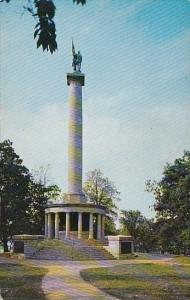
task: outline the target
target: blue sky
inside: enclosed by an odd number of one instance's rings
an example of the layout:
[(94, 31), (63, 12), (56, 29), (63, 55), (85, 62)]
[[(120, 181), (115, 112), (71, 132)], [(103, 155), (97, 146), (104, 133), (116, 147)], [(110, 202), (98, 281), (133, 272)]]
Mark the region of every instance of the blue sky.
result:
[(190, 92), (189, 69), (190, 65), (189, 50), (190, 0), (123, 0), (118, 1), (104, 0), (88, 0), (84, 7), (73, 5), (71, 1), (55, 0), (57, 11), (55, 19), (57, 30), (58, 50), (54, 55), (37, 50), (33, 37), (33, 28), (36, 22), (26, 11), (23, 15), (22, 1), (11, 1), (17, 3), (1, 4), (1, 104), (2, 110), (1, 131), (2, 139), (8, 138), (13, 141), (15, 149), (29, 169), (36, 169), (40, 166), (50, 165), (49, 176), (51, 183), (57, 183), (65, 192), (67, 188), (67, 106), (68, 88), (66, 82), (66, 73), (71, 71), (71, 37), (73, 37), (76, 49), (80, 49), (83, 56), (82, 70), (86, 76), (86, 84), (83, 90), (84, 144), (84, 178), (88, 171), (98, 168), (113, 181), (121, 192), (121, 200), (119, 207), (123, 209), (140, 209), (148, 218), (154, 214), (150, 207), (153, 203), (153, 197), (144, 191), (146, 179), (160, 180), (164, 165), (183, 154), (184, 149), (190, 149)]

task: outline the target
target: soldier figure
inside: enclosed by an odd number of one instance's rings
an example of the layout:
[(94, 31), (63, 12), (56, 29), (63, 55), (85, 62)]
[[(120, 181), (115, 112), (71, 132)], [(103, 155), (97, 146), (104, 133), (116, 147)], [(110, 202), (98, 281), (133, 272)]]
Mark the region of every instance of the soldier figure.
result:
[(74, 45), (72, 40), (72, 49), (73, 59), (72, 66), (75, 72), (76, 71), (81, 72), (81, 68), (82, 56), (79, 50), (77, 54), (75, 51)]

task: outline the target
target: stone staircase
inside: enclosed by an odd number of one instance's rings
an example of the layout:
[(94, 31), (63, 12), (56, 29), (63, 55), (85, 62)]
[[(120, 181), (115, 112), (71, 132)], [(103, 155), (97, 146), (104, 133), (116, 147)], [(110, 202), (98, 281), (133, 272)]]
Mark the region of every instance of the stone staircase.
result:
[(29, 250), (29, 246), (26, 250), (27, 253), (25, 254), (27, 258), (37, 259), (44, 260), (71, 260), (75, 261), (88, 260), (114, 260), (115, 258), (106, 250), (104, 248), (105, 243), (100, 241), (92, 240), (76, 240), (67, 239), (69, 240), (60, 241), (56, 240), (52, 241), (47, 240), (41, 249), (37, 251), (32, 251), (32, 249)]
[(33, 246), (28, 243), (24, 243), (24, 253), (26, 258), (30, 258), (35, 255), (38, 250), (36, 250)]

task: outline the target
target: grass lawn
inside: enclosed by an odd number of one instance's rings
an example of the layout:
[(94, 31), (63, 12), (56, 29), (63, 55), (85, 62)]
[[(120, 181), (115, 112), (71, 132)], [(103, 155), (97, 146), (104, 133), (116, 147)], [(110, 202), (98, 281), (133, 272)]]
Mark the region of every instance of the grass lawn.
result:
[(3, 300), (41, 300), (45, 300), (45, 297), (41, 288), (41, 282), (43, 277), (47, 272), (46, 268), (34, 267), (27, 262), (12, 259), (0, 258), (0, 296), (2, 296)]
[(172, 264), (164, 262), (154, 262), (149, 261), (129, 263), (108, 268), (99, 268), (89, 269), (81, 271), (81, 275), (83, 278), (104, 291), (120, 299), (158, 300), (163, 299), (172, 300), (176, 299), (185, 300), (190, 299), (190, 258), (176, 258)]
[[(65, 261), (66, 260), (73, 260), (77, 261), (84, 260), (89, 260), (89, 256), (88, 251), (86, 252), (83, 250), (86, 248), (87, 251), (87, 246), (89, 246), (89, 250), (90, 250), (90, 246), (96, 246), (96, 241), (84, 241), (80, 244), (82, 245), (81, 250), (80, 252), (80, 248), (76, 247), (75, 246), (74, 242), (70, 244), (64, 243), (63, 241), (59, 240), (43, 240), (41, 241), (28, 241), (24, 243), (27, 244), (31, 246), (32, 248), (36, 250), (36, 254), (38, 254), (38, 251), (42, 250), (49, 251), (49, 252), (51, 256), (51, 252), (54, 256), (61, 254)], [(100, 244), (96, 250), (106, 259), (107, 256), (110, 255)], [(135, 258), (135, 255), (130, 254), (128, 255), (124, 255), (126, 256), (121, 259), (128, 259)], [(83, 245), (84, 249), (83, 249)]]
[(56, 250), (63, 254), (67, 260), (72, 260), (73, 258), (76, 260), (84, 260), (87, 258), (84, 253), (83, 253), (79, 251), (73, 247), (62, 242), (63, 241), (51, 240), (45, 240), (41, 241), (31, 241), (27, 243), (37, 250), (41, 250), (45, 248), (48, 249), (48, 247), (51, 251), (51, 249)]

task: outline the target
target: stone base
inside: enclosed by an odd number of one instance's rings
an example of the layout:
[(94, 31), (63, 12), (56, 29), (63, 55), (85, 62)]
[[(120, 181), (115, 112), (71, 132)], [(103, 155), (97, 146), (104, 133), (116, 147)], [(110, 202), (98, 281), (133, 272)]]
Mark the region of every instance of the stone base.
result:
[(132, 236), (118, 235), (116, 236), (108, 236), (108, 246), (103, 247), (109, 252), (116, 258), (119, 259), (127, 255), (128, 254), (132, 254), (134, 251), (134, 239)]
[(70, 204), (85, 203), (86, 203), (86, 198), (84, 194), (66, 194), (65, 196), (64, 203), (67, 204), (67, 203)]
[(44, 235), (33, 235), (25, 234), (22, 234), (18, 235), (13, 235), (12, 239), (15, 240), (27, 240), (25, 241), (30, 240), (42, 240), (44, 239)]

